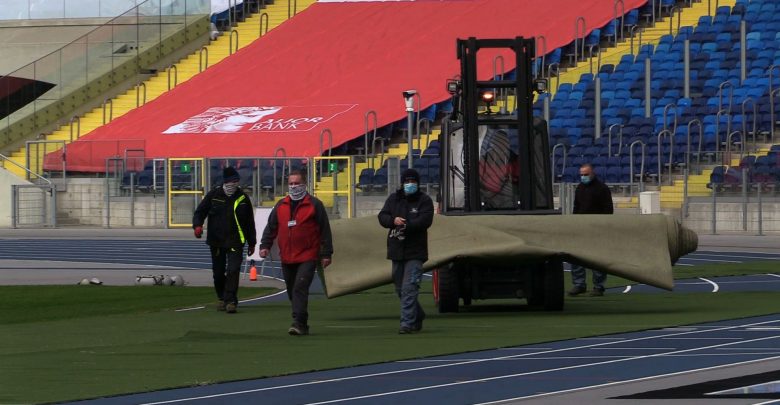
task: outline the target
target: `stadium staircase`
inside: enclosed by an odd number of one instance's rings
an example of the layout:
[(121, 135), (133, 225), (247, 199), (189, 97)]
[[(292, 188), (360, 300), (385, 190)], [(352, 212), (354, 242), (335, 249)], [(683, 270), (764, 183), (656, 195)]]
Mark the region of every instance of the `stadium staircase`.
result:
[[(261, 37), (261, 23), (263, 35), (288, 19), (288, 2), (277, 1), (273, 4), (266, 4), (266, 8), (240, 22), (230, 31), (224, 33), (201, 50), (195, 52), (180, 60), (171, 67), (159, 72), (145, 81), (113, 99), (105, 107), (97, 107), (79, 117), (80, 132), (73, 135), (73, 140), (138, 107), (144, 103), (155, 99), (177, 85), (190, 79), (206, 68), (220, 62), (238, 49), (243, 48)], [(31, 151), (29, 163), (27, 159), (27, 151), (25, 146), (10, 154), (10, 160), (35, 172), (40, 174), (44, 155), (59, 149), (55, 144), (46, 150)], [(71, 125), (64, 125), (47, 136), (44, 140), (71, 142)], [(296, 0), (297, 10), (299, 12), (314, 4), (317, 0)], [(25, 178), (26, 173), (15, 165), (9, 164), (4, 168), (20, 177)]]

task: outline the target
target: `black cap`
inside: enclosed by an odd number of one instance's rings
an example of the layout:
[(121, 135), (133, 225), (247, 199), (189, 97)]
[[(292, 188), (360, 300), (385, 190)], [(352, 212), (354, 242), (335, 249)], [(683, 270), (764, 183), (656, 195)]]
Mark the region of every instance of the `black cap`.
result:
[(240, 180), (240, 177), (238, 173), (233, 167), (229, 166), (223, 169), (223, 182), (227, 183)]
[(418, 185), (420, 181), (420, 177), (418, 172), (414, 169), (408, 168), (403, 171), (401, 178), (402, 182), (406, 182), (410, 180), (412, 180), (418, 183)]

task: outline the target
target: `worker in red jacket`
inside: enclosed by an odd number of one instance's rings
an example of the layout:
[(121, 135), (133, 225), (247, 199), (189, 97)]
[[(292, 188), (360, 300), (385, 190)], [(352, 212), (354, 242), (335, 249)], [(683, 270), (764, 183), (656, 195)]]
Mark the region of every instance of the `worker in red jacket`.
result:
[(269, 216), (268, 222), (261, 238), (259, 256), (266, 259), (275, 239), (277, 241), (281, 258), (283, 274), (286, 284), (288, 296), (292, 304), (292, 314), (293, 322), (288, 331), (290, 335), (309, 335), (308, 314), (308, 304), (309, 290), (318, 263), (324, 268), (330, 264), (333, 251), (331, 231), (326, 211), (321, 201), (307, 193), (305, 173), (293, 170), (288, 177), (289, 194), (275, 205)]

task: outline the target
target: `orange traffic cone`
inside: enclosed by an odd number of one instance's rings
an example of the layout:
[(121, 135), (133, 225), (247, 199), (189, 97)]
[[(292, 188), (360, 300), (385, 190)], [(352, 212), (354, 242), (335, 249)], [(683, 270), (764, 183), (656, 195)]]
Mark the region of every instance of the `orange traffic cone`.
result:
[(251, 261), (250, 274), (250, 281), (257, 281), (257, 270), (253, 260)]

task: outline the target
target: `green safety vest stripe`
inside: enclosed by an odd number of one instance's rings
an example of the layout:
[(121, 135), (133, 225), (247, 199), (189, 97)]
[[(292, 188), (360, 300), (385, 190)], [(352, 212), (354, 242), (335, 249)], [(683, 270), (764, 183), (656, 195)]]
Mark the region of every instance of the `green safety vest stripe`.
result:
[(234, 203), (234, 216), (239, 234), (242, 244), (245, 243), (245, 239), (244, 234), (236, 214), (236, 210), (239, 204), (244, 200), (246, 196), (242, 194)]

